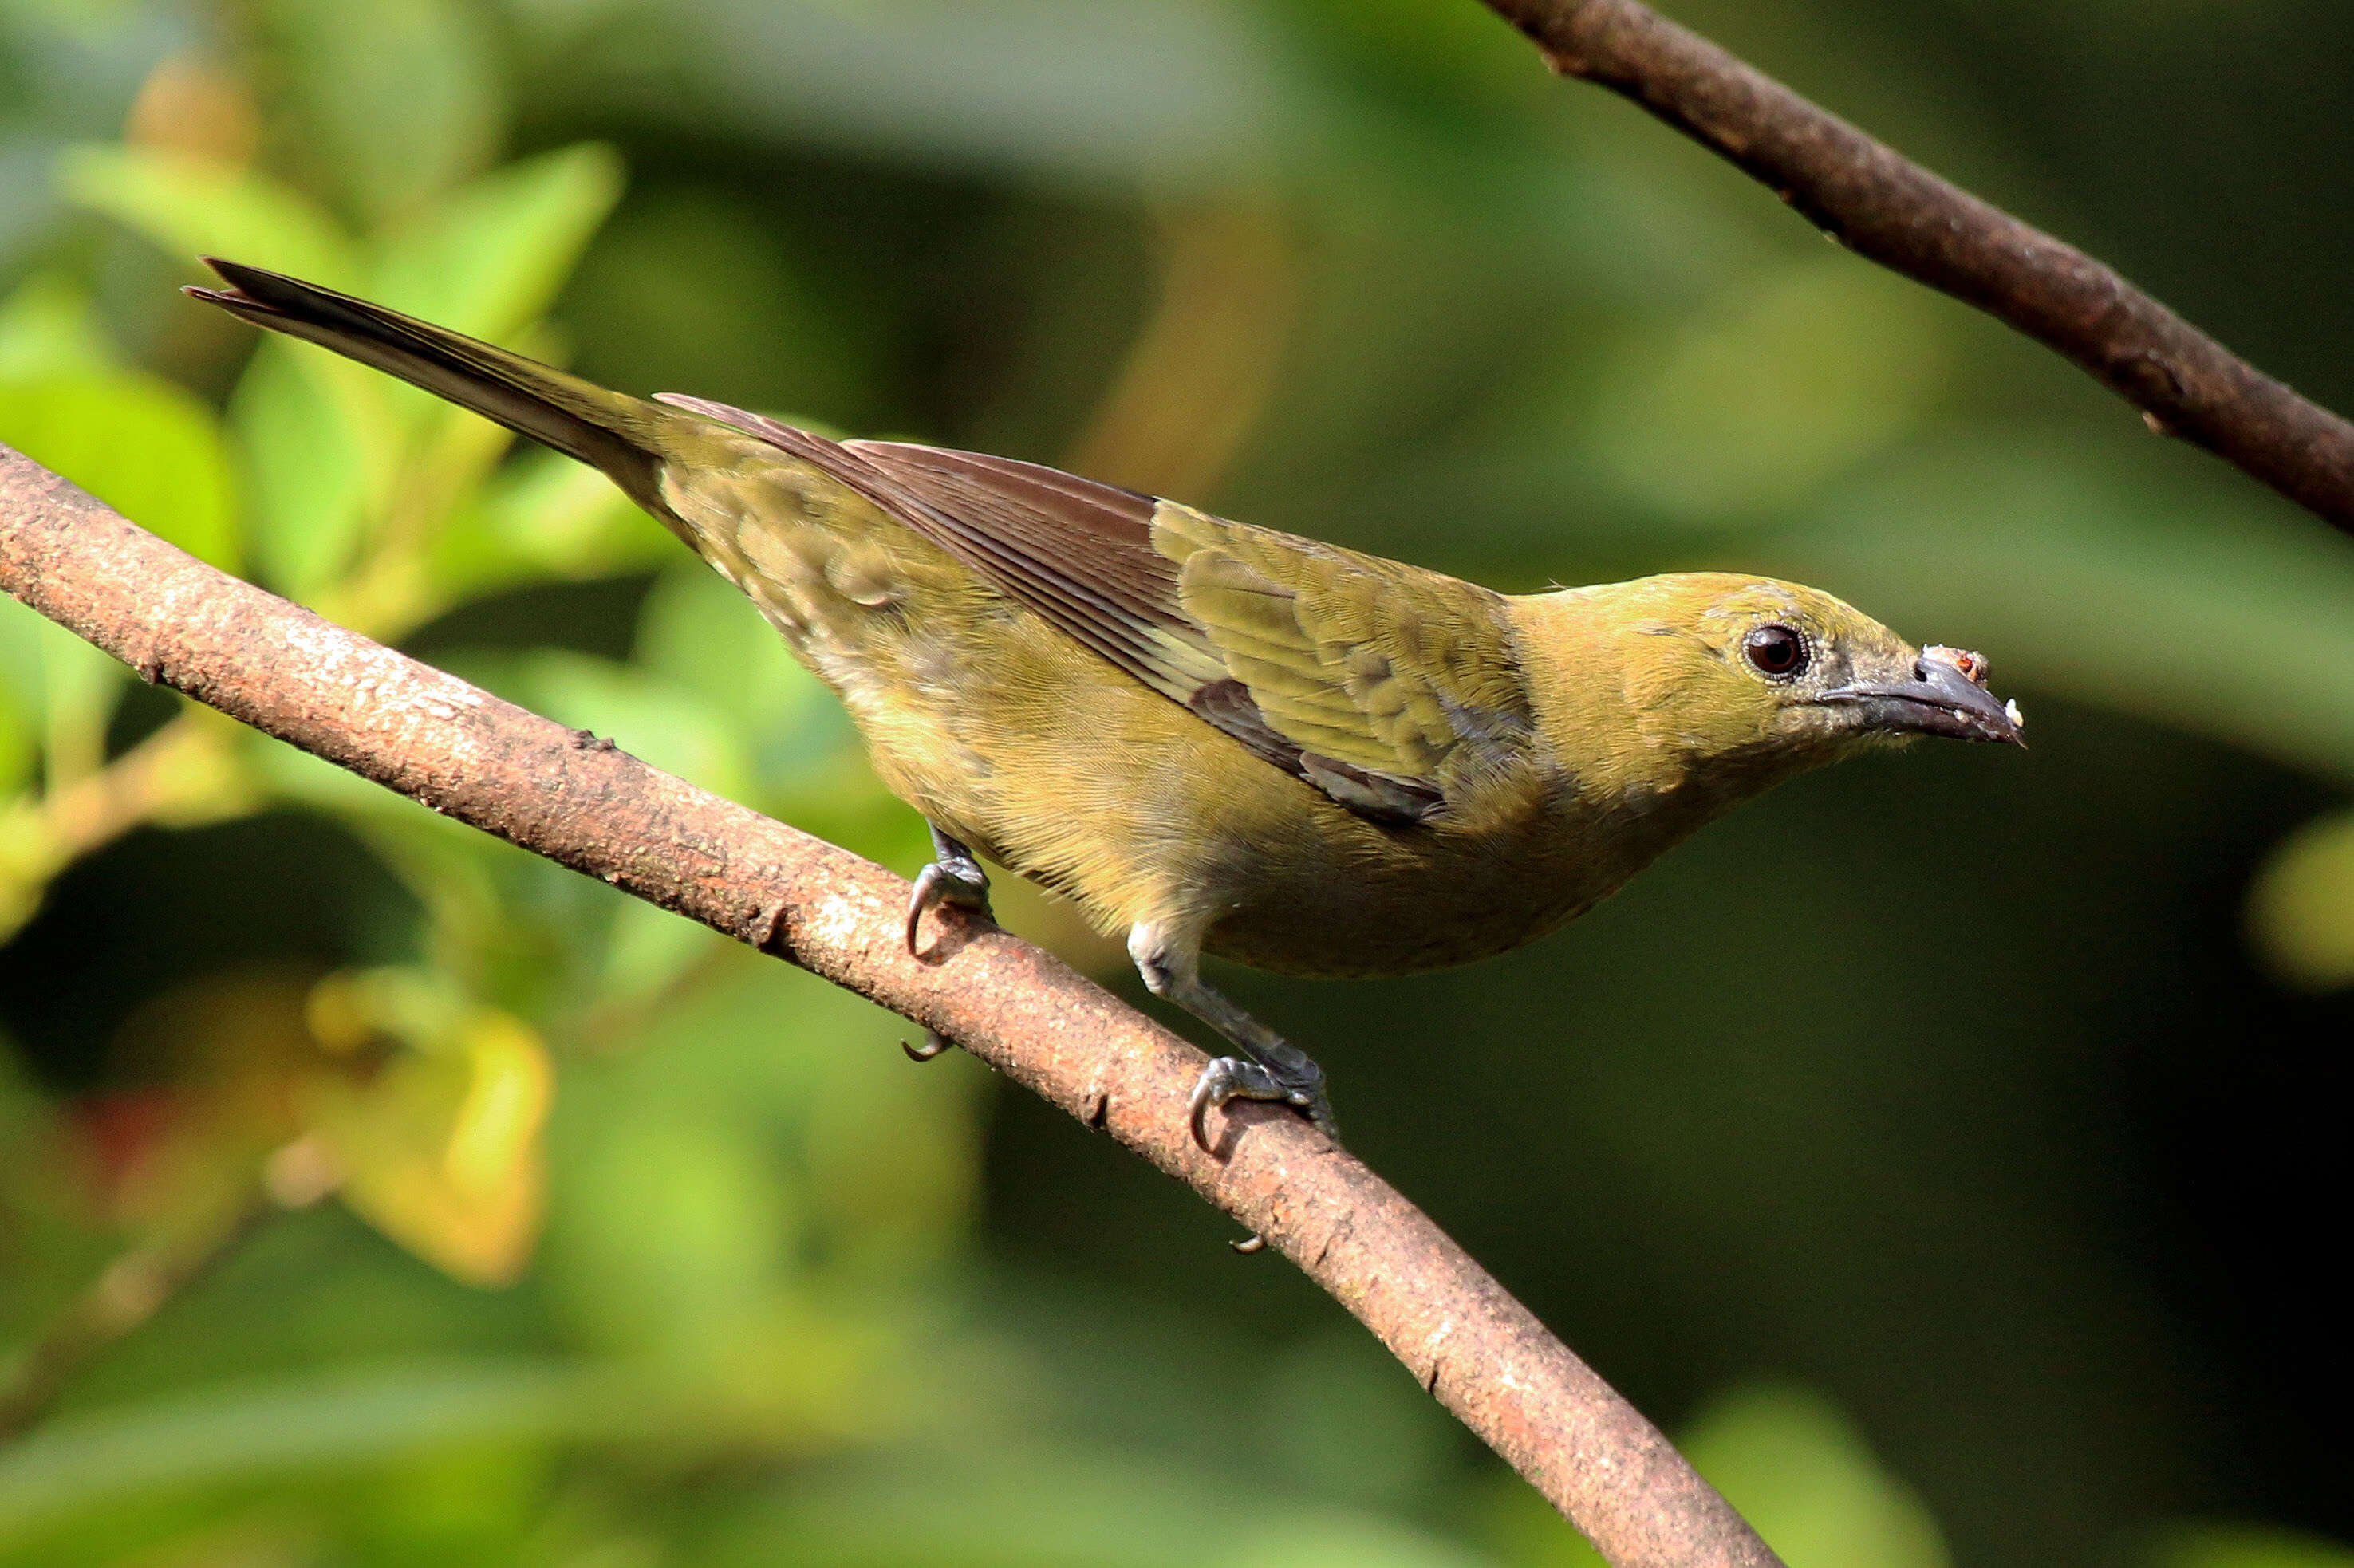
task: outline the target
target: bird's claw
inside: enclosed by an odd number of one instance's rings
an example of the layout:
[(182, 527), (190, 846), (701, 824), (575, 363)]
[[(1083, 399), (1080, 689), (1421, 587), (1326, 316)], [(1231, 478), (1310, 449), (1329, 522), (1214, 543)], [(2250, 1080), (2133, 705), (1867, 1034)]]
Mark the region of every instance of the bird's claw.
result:
[(1197, 1080), (1189, 1098), (1189, 1124), (1193, 1139), (1206, 1152), (1215, 1152), (1206, 1129), (1206, 1115), (1213, 1108), (1222, 1109), (1231, 1101), (1238, 1098), (1286, 1105), (1300, 1111), (1311, 1124), (1337, 1140), (1337, 1128), (1323, 1086), (1322, 1075), (1310, 1064), (1310, 1075), (1289, 1080), (1259, 1062), (1229, 1056), (1214, 1059)]
[(901, 1049), (911, 1061), (920, 1064), (929, 1062), (951, 1048), (952, 1043), (936, 1032), (927, 1029), (924, 1033), (924, 1042), (919, 1047), (904, 1040), (900, 1042)]
[(909, 954), (918, 953), (919, 928), (923, 915), (944, 905), (955, 905), (984, 919), (991, 918), (988, 879), (975, 862), (966, 857), (960, 862), (936, 861), (925, 866), (916, 879), (907, 908), (904, 940)]

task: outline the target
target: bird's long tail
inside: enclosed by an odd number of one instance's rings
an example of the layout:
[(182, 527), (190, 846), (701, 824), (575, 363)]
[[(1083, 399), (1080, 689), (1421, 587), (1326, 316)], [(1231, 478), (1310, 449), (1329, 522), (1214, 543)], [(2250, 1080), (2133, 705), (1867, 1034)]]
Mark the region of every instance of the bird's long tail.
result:
[(658, 432), (686, 417), (655, 404), (608, 389), (511, 352), (352, 297), (266, 270), (206, 257), (206, 262), (228, 282), (228, 289), (188, 288), (186, 291), (264, 327), (317, 344), (398, 377), (603, 471), (641, 505), (652, 502), (659, 461)]

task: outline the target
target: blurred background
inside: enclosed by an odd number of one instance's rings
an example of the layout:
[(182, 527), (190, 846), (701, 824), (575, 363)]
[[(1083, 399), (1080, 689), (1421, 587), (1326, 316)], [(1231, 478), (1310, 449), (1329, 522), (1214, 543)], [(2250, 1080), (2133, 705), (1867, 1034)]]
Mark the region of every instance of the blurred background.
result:
[[(645, 391), (680, 388), (823, 424), (1030, 457), (1519, 590), (1706, 566), (1819, 583), (1918, 639), (1981, 648), (2034, 719), (2031, 754), (1935, 746), (1807, 779), (1710, 830), (1575, 927), (1500, 962), (1395, 983), (1219, 982), (1330, 1066), (1352, 1143), (1691, 1451), (1798, 1568), (2311, 1568), (2354, 1563), (2343, 1240), (2354, 932), (2354, 545), (2141, 421), (2044, 350), (1829, 246), (1767, 194), (1613, 98), (1547, 77), (1522, 40), (1466, 0), (0, 0), (0, 435), (197, 554), (689, 778), (912, 873), (923, 831), (868, 775), (844, 719), (727, 589), (589, 474), (386, 381), (183, 301), (199, 251), (296, 271)], [(317, 1564), (1373, 1564), (1569, 1568), (1591, 1554), (1329, 1301), (1174, 1183), (957, 1056), (911, 1066), (896, 1019), (194, 709), (0, 600), (0, 1563), (262, 1568)], [(2102, 255), (2265, 367), (2340, 409), (2354, 406), (2354, 162), (2344, 135), (2354, 10), (2322, 0), (1677, 0), (1672, 13), (1945, 173)], [(1119, 958), (1046, 898), (1003, 892), (1003, 918), (1140, 998)]]

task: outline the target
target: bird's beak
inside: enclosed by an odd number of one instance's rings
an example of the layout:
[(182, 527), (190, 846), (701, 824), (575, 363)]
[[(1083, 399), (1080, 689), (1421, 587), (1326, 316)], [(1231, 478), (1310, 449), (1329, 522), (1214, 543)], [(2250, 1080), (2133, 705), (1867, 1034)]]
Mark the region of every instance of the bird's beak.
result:
[(1979, 654), (1935, 645), (1924, 650), (1909, 679), (1861, 681), (1821, 694), (1817, 702), (1857, 706), (1862, 728), (1900, 734), (1915, 733), (1977, 741), (2023, 745), (2023, 717), (2016, 703), (1999, 702), (1986, 688), (1988, 663)]

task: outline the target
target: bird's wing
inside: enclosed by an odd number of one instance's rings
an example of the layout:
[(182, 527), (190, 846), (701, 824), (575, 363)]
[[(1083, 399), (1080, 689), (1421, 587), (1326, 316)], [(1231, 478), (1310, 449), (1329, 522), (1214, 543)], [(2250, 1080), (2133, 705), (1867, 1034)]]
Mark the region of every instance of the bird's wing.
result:
[(1013, 460), (896, 442), (834, 441), (723, 405), (667, 394), (663, 398), (763, 436), (857, 491), (1091, 651), (1354, 811), (1401, 826), (1431, 821), (1480, 780), (1526, 757), (1533, 725), (1501, 596), (1469, 583), (1303, 538), (1227, 522), (1171, 502)]
[(1340, 802), (1375, 820), (1415, 822), (1436, 816), (1483, 778), (1509, 768), (1527, 755), (1534, 725), (1501, 595), (1457, 579), (1307, 539), (1228, 522), (1166, 501), (1155, 509), (1155, 550), (1179, 565), (1177, 603), (1224, 664), (1228, 682), (1265, 724), (1298, 749), (1297, 771)]

